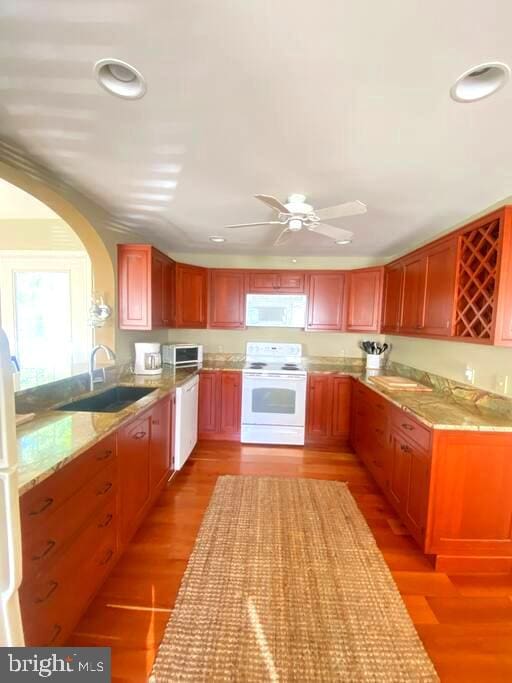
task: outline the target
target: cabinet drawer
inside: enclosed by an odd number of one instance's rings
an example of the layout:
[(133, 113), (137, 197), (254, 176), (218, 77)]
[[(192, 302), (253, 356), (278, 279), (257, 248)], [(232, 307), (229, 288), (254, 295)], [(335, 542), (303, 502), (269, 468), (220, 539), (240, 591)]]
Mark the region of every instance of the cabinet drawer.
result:
[(47, 646), (63, 643), (71, 631), (96, 590), (112, 566), (116, 555), (116, 519), (115, 498), (111, 497), (110, 501), (95, 514), (81, 534), (47, 570), (35, 579), (23, 583), (20, 590), (20, 599), (26, 642), (34, 646)]
[(37, 525), (32, 523), (27, 530), (22, 522), (23, 554), (23, 561), (24, 577), (34, 576), (47, 567), (49, 563), (70, 540), (79, 533), (80, 529), (99, 506), (103, 505), (106, 499), (115, 499), (117, 473), (115, 460), (102, 467), (98, 473), (77, 492), (50, 515), (40, 520)]
[(23, 533), (29, 538), (34, 535), (44, 522), (62, 505), (76, 493), (86, 482), (92, 478), (110, 461), (115, 460), (116, 450), (116, 436), (112, 434), (96, 444), (73, 461), (66, 465), (23, 495), (20, 500), (20, 507)]
[(425, 450), (429, 451), (431, 444), (431, 433), (429, 429), (421, 425), (406, 413), (400, 410), (395, 410), (393, 413), (393, 426), (398, 429), (419, 446)]

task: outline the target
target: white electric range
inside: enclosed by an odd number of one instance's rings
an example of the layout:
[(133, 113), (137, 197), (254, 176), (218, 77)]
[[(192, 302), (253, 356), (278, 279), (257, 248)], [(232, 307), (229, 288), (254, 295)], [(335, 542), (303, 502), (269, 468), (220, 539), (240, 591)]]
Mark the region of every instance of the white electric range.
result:
[(305, 415), (307, 372), (302, 365), (302, 344), (256, 342), (248, 342), (246, 348), (246, 363), (243, 373), (241, 443), (282, 444), (303, 445), (305, 434)]

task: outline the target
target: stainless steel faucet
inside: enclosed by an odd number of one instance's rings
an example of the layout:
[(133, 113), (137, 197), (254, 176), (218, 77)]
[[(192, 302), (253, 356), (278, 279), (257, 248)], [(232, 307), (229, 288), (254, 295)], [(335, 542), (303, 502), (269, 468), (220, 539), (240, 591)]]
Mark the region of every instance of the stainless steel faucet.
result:
[[(94, 347), (91, 352), (89, 362), (90, 387), (90, 391), (93, 391), (95, 383), (105, 382), (105, 370), (106, 369), (102, 368), (96, 371), (94, 366), (96, 353), (100, 350), (104, 350), (107, 356), (108, 360), (115, 360), (116, 356), (113, 350), (106, 346), (101, 344)], [(98, 372), (102, 374), (98, 377)]]

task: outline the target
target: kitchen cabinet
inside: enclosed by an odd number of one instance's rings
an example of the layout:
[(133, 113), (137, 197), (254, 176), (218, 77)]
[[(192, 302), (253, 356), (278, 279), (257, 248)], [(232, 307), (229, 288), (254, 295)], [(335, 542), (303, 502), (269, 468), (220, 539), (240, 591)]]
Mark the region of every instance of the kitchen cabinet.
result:
[(348, 286), (348, 298), (346, 330), (354, 332), (380, 332), (381, 305), (382, 301), (383, 267), (377, 267), (351, 271), (347, 272)]
[(307, 445), (343, 445), (348, 443), (350, 431), (351, 397), (352, 386), (350, 377), (336, 376), (329, 374), (321, 374), (309, 373), (308, 380), (306, 402), (306, 432), (305, 437)]
[(400, 332), (411, 332), (416, 333), (422, 330), (424, 326), (425, 296), (426, 274), (426, 258), (424, 254), (420, 254), (412, 258), (405, 260), (403, 264), (403, 294), (400, 324)]
[(245, 329), (245, 307), (246, 275), (243, 270), (229, 269), (211, 269), (209, 273), (209, 288), (208, 327), (220, 329)]
[(305, 290), (305, 276), (304, 272), (292, 270), (288, 271), (250, 271), (248, 275), (248, 293), (293, 293), (302, 294)]
[(180, 328), (194, 329), (197, 328), (206, 328), (207, 324), (207, 295), (208, 273), (206, 268), (186, 264), (176, 263), (176, 280), (175, 327)]
[(343, 272), (335, 271), (326, 271), (320, 272), (316, 271), (308, 273), (307, 278), (308, 308), (306, 330), (312, 330), (341, 331), (344, 326), (344, 319), (343, 314), (344, 308), (345, 276)]
[(242, 381), (242, 373), (238, 371), (201, 371), (199, 379), (199, 438), (203, 440), (210, 439), (240, 441), (241, 419)]
[(150, 245), (142, 244), (119, 244), (118, 249), (118, 319), (120, 329), (135, 330), (149, 330), (172, 326), (174, 317), (174, 272), (175, 264), (171, 259)]
[(118, 559), (120, 553), (169, 476), (172, 438), (172, 397), (166, 397), (114, 433), (105, 438), (21, 496), (20, 505), (23, 546), (23, 582), (19, 592), (26, 642), (32, 646), (54, 646), (64, 644), (81, 616)]
[(399, 332), (403, 290), (403, 278), (404, 272), (403, 265), (400, 261), (400, 263), (385, 267), (384, 274), (383, 308), (382, 317), (382, 332), (391, 333)]
[(448, 337), (452, 331), (452, 321), (454, 302), (457, 244), (456, 239), (450, 239), (428, 249), (426, 253), (425, 298), (422, 334), (435, 336)]

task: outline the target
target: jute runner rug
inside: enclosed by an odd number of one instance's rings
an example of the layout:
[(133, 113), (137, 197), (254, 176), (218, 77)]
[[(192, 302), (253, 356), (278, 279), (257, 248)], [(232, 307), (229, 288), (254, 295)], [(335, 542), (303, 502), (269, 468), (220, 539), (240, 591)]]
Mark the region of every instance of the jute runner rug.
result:
[(389, 571), (369, 529), (346, 485), (329, 481), (240, 476), (223, 476), (218, 480), (192, 554), (153, 669), (151, 681), (249, 681), (438, 681), (437, 675), (417, 635)]

